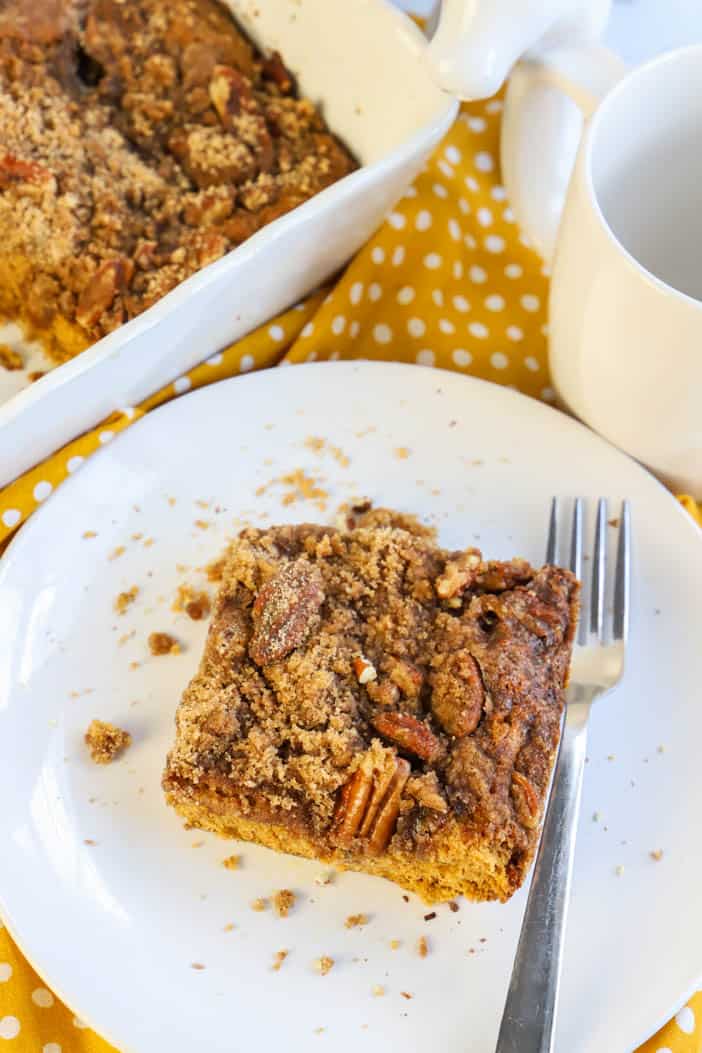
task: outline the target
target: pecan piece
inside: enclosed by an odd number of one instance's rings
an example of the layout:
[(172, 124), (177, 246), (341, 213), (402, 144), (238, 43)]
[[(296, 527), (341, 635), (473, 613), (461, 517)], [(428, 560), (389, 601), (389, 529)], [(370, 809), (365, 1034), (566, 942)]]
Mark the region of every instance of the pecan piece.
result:
[(292, 76), (286, 67), (279, 52), (274, 50), (270, 56), (265, 59), (262, 64), (262, 74), (264, 78), (272, 81), (279, 87), (281, 94), (291, 94), (294, 88), (294, 82)]
[(373, 664), (367, 659), (363, 655), (359, 654), (353, 658), (352, 663), (354, 673), (360, 685), (365, 685), (377, 679), (377, 672)]
[(538, 822), (539, 800), (535, 789), (527, 777), (520, 772), (515, 770), (512, 774), (511, 789), (518, 817), (521, 823), (528, 828), (535, 828)]
[(440, 792), (439, 783), (435, 772), (431, 771), (420, 776), (413, 777), (408, 780), (406, 791), (407, 795), (411, 797), (422, 807), (444, 814), (448, 812), (448, 804)]
[(392, 754), (387, 757), (386, 762), (381, 770), (376, 769), (374, 773), (373, 788), (358, 832), (360, 836), (368, 836), (374, 828), (375, 821), (387, 792), (396, 773), (398, 760), (396, 755)]
[(381, 804), (377, 815), (369, 833), (366, 850), (369, 855), (377, 855), (385, 850), (395, 830), (400, 811), (400, 803), (403, 791), (410, 773), (410, 764), (405, 760), (399, 757), (396, 762), (396, 769), (384, 799)]
[(233, 119), (241, 113), (242, 109), (248, 109), (252, 108), (254, 101), (249, 80), (233, 67), (222, 65), (216, 65), (212, 71), (212, 76), (209, 83), (209, 94), (213, 105), (224, 127), (231, 128)]
[(373, 786), (373, 774), (359, 767), (341, 789), (335, 810), (334, 818), (333, 837), (336, 843), (342, 847), (348, 847), (360, 828), (371, 793)]
[(439, 758), (442, 752), (441, 744), (428, 725), (413, 716), (398, 712), (381, 712), (373, 715), (371, 722), (374, 728), (382, 735), (396, 744), (402, 749), (427, 762), (434, 762)]
[(378, 705), (393, 707), (398, 704), (400, 696), (399, 688), (387, 678), (380, 681), (371, 681), (366, 684), (366, 690), (370, 698)]
[(529, 562), (523, 559), (516, 558), (508, 562), (500, 561), (491, 561), (482, 566), (474, 581), (475, 586), (487, 592), (502, 592), (530, 582), (534, 576), (534, 571)]
[(423, 673), (414, 665), (407, 660), (392, 658), (387, 661), (387, 671), (391, 680), (408, 699), (414, 699), (419, 696), (423, 682)]
[(482, 562), (482, 554), (478, 549), (470, 548), (465, 552), (458, 554), (456, 558), (448, 561), (442, 574), (436, 579), (435, 586), (437, 595), (442, 599), (450, 599), (457, 596), (473, 583), (476, 573)]
[(299, 559), (288, 564), (263, 586), (259, 592), (252, 610), (253, 624), (253, 633), (249, 648), (250, 658), (260, 666), (279, 660), (301, 645), (319, 619), (319, 610), (325, 597), (320, 571), (305, 559)]
[(95, 273), (81, 294), (77, 304), (75, 316), (78, 323), (89, 330), (96, 325), (100, 318), (112, 305), (117, 295), (125, 291), (131, 279), (134, 267), (131, 261), (123, 258), (117, 258), (103, 263)]
[(480, 720), (485, 699), (485, 693), (479, 668), (477, 662), (467, 650), (463, 649), (446, 656), (439, 668), (430, 674), (430, 681), (432, 689), (431, 702), (432, 712), (443, 729), (449, 734), (456, 736), (471, 734), (476, 728)]

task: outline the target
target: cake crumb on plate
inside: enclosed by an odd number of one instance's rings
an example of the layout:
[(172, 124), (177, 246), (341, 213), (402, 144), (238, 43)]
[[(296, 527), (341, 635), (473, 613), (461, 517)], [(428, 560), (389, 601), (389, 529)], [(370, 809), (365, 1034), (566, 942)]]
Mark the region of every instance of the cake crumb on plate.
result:
[(345, 919), (345, 928), (350, 929), (364, 926), (368, 923), (369, 919), (368, 915), (364, 913), (360, 913), (356, 914), (350, 915)]
[(273, 897), (273, 903), (276, 914), (281, 918), (286, 918), (295, 903), (296, 896), (290, 889), (283, 889), (276, 892)]
[(148, 638), (148, 644), (151, 654), (155, 656), (161, 656), (169, 654), (178, 654), (181, 650), (180, 644), (173, 636), (165, 632), (152, 632)]
[(125, 613), (126, 611), (136, 599), (139, 593), (139, 586), (133, 585), (130, 589), (122, 592), (117, 595), (114, 602), (114, 610), (120, 615)]
[(130, 733), (112, 724), (97, 719), (93, 719), (85, 732), (84, 739), (89, 749), (92, 760), (98, 764), (107, 764), (111, 762), (130, 745), (132, 740)]

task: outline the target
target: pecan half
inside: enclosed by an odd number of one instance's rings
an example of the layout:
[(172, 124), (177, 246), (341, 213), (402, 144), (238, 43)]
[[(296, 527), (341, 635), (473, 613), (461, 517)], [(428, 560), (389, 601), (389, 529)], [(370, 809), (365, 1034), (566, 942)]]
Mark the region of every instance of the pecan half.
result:
[(521, 823), (528, 828), (535, 828), (538, 822), (539, 806), (539, 800), (535, 789), (527, 777), (520, 772), (515, 770), (512, 774), (511, 789), (518, 817)]
[(112, 305), (117, 295), (125, 291), (131, 279), (134, 268), (132, 261), (122, 258), (117, 258), (103, 263), (97, 270), (80, 296), (77, 306), (75, 316), (78, 323), (88, 329), (92, 328)]
[(441, 666), (429, 675), (432, 689), (431, 702), (432, 712), (441, 726), (449, 735), (460, 736), (470, 734), (475, 730), (480, 720), (485, 699), (485, 693), (479, 668), (477, 662), (467, 650), (463, 649), (446, 656)]
[(318, 621), (318, 613), (325, 597), (322, 580), (319, 570), (305, 559), (300, 559), (288, 564), (260, 589), (252, 610), (253, 633), (249, 648), (250, 658), (260, 666), (279, 660), (301, 645)]
[(384, 737), (390, 740), (404, 750), (423, 760), (431, 763), (437, 760), (442, 752), (441, 744), (428, 725), (415, 717), (407, 714), (396, 712), (381, 712), (373, 715), (371, 722), (374, 728)]

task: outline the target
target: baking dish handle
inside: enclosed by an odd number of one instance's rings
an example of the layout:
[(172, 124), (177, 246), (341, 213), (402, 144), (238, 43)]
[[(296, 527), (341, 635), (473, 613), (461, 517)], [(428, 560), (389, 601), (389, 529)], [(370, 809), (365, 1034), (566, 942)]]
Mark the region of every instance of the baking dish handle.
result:
[(498, 91), (516, 62), (534, 51), (587, 43), (598, 39), (607, 21), (612, 0), (439, 0), (427, 28), (430, 39), (425, 58), (432, 77), (443, 90), (461, 99), (472, 100), (489, 97)]

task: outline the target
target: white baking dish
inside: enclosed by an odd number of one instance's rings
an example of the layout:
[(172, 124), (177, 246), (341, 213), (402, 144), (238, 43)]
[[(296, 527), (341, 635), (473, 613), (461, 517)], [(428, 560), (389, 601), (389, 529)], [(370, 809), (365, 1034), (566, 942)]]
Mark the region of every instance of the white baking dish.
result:
[(227, 0), (238, 20), (258, 43), (279, 50), (298, 77), (302, 92), (321, 104), (330, 127), (346, 141), (363, 167), (262, 230), (231, 253), (187, 280), (148, 310), (0, 406), (0, 487), (120, 407), (130, 406), (305, 295), (344, 264), (371, 235), (455, 118), (457, 103), (437, 88), (422, 58), (426, 41), (415, 23), (384, 0)]

